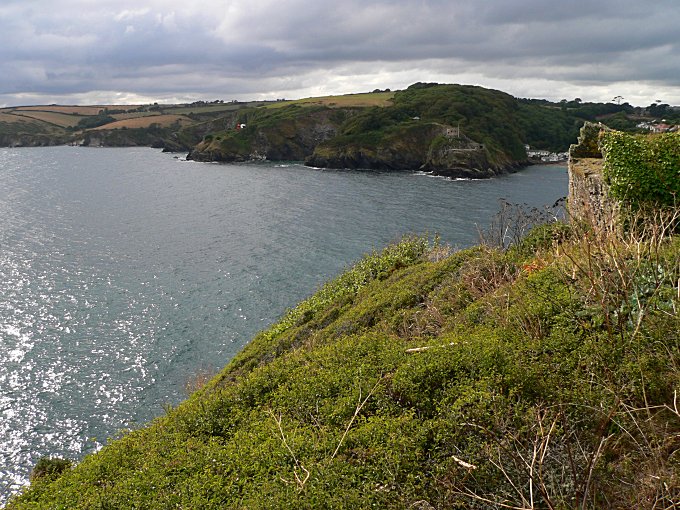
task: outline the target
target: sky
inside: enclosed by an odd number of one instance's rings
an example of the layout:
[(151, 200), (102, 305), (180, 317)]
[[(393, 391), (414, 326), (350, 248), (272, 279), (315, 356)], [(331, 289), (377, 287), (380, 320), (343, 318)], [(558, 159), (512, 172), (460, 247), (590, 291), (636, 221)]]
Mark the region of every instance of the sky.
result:
[(518, 97), (611, 102), (616, 95), (633, 105), (646, 106), (656, 101), (680, 106), (680, 2), (674, 0), (201, 0), (0, 0), (0, 106), (39, 104), (105, 104), (172, 103), (205, 100), (287, 99), (371, 91), (375, 89), (402, 89), (416, 82), (472, 84), (502, 90)]

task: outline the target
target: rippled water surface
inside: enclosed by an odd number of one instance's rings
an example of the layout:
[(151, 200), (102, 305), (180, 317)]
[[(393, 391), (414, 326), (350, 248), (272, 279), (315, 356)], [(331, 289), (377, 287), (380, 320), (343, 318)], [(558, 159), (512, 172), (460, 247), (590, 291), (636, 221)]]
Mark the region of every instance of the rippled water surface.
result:
[(321, 171), (297, 165), (252, 164), (239, 166), (191, 163), (151, 149), (95, 149), (59, 147), (32, 149), (0, 149), (0, 504), (25, 482), (36, 460), (47, 455), (79, 459), (122, 429), (136, 427), (163, 412), (163, 405), (184, 399), (186, 382), (199, 372), (219, 369), (257, 332), (364, 253), (380, 247), (406, 233), (439, 233), (445, 242), (461, 247), (475, 243), (478, 225), (486, 225), (502, 197), (514, 203), (549, 204), (567, 193), (566, 168), (534, 166), (514, 175), (486, 181), (452, 181), (404, 172)]

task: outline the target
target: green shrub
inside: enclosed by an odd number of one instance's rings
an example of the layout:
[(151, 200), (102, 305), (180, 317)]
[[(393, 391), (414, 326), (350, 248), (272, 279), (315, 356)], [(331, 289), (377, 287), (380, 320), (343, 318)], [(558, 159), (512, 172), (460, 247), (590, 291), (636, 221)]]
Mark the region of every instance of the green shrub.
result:
[(610, 193), (616, 199), (637, 208), (646, 205), (676, 205), (680, 196), (680, 133), (667, 133), (659, 135), (631, 135), (615, 131), (603, 131), (600, 136), (600, 145), (604, 158), (604, 176), (610, 187)]
[(72, 466), (72, 461), (66, 459), (58, 458), (42, 457), (36, 464), (31, 473), (30, 477), (31, 481), (35, 481), (44, 478), (54, 479), (61, 475), (66, 470), (70, 469)]

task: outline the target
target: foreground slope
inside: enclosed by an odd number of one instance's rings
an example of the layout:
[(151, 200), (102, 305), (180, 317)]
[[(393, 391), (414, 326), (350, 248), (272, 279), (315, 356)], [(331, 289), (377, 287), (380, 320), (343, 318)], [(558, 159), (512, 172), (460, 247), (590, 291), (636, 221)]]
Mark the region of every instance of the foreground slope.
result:
[[(8, 508), (486, 508), (503, 506), (513, 508), (670, 508), (680, 495), (680, 321), (679, 317), (680, 237), (661, 238), (655, 226), (671, 224), (674, 219), (659, 215), (628, 234), (558, 223), (538, 228), (517, 246), (504, 250), (486, 245), (454, 253), (413, 238), (366, 258), (291, 311), (278, 323), (256, 337), (222, 372), (183, 403), (143, 429), (127, 433), (65, 472), (36, 479), (28, 491), (11, 502)], [(514, 230), (506, 214), (486, 238)]]

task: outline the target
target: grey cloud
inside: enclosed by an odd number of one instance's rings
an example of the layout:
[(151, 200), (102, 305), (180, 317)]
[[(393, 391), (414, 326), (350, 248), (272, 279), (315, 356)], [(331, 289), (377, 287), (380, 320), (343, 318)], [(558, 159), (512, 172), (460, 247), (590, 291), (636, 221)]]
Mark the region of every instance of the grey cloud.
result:
[(334, 73), (356, 73), (357, 90), (382, 75), (386, 87), (403, 80), (405, 71), (413, 69), (411, 81), (422, 81), (427, 75), (445, 75), (450, 82), (473, 71), (483, 79), (520, 80), (552, 80), (576, 89), (582, 84), (655, 83), (680, 97), (680, 55), (676, 32), (680, 16), (674, 0), (647, 2), (620, 0), (546, 2), (542, 0), (460, 0), (338, 1), (206, 0), (200, 4), (170, 0), (38, 0), (23, 2), (5, 0), (0, 7), (0, 31), (2, 38), (0, 65), (0, 94), (12, 103), (12, 96), (27, 92), (58, 96), (87, 92), (116, 91), (144, 96), (167, 97), (224, 94), (255, 94), (285, 90), (301, 93), (322, 86), (332, 91)]

